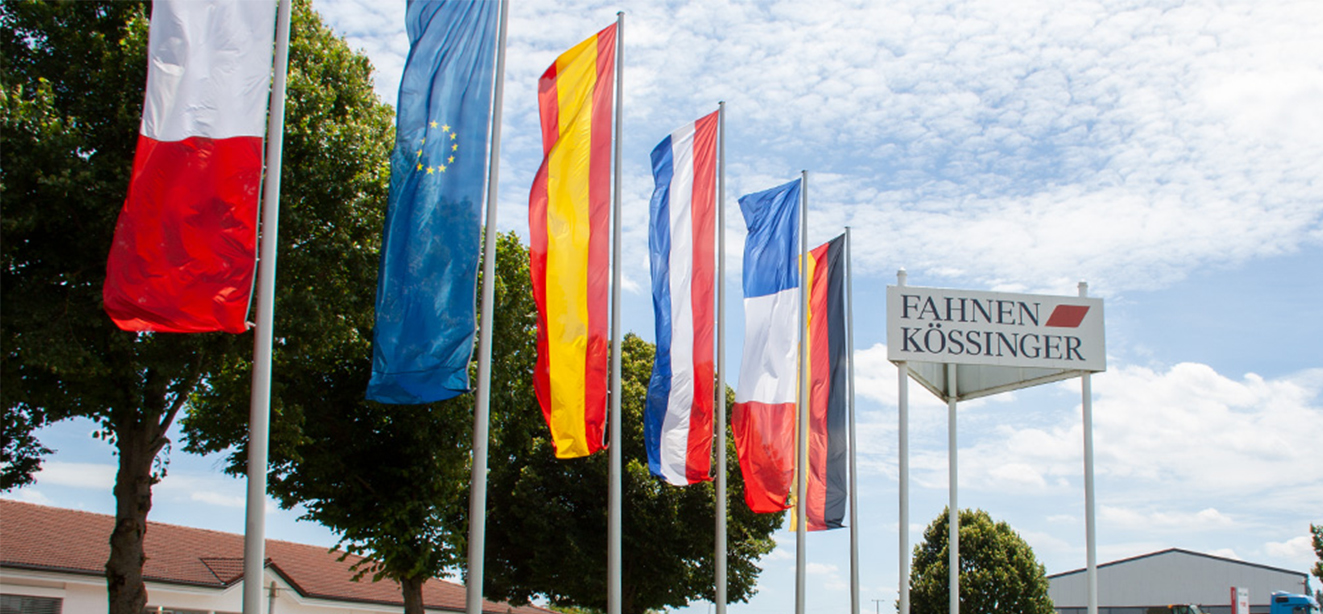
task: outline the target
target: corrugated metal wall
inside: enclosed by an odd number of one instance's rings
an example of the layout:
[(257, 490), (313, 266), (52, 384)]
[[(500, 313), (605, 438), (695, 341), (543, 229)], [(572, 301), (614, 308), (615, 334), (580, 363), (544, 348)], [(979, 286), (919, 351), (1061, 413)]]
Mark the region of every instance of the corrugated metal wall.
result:
[[(1177, 549), (1173, 549), (1098, 566), (1098, 590), (1100, 614), (1143, 614), (1142, 610), (1130, 609), (1173, 604), (1197, 604), (1215, 614), (1230, 614), (1231, 587), (1248, 587), (1252, 614), (1268, 611), (1269, 597), (1273, 591), (1305, 592), (1307, 574)], [(1075, 609), (1087, 607), (1087, 577), (1083, 570), (1049, 576), (1049, 593), (1059, 614), (1078, 614)]]

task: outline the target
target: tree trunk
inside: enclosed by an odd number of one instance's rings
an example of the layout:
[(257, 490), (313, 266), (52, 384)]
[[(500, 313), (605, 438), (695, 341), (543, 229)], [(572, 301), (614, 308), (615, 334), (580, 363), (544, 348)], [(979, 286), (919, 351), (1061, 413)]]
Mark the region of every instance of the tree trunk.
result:
[(115, 435), (119, 459), (119, 465), (114, 491), (116, 502), (116, 522), (110, 538), (111, 552), (105, 567), (108, 593), (108, 614), (142, 614), (147, 602), (147, 593), (143, 579), (144, 549), (147, 516), (151, 507), (152, 467), (154, 458), (165, 443), (153, 421), (130, 419), (123, 423), (116, 424)]
[(420, 577), (402, 578), (400, 581), (404, 604), (404, 614), (425, 614), (422, 593), (422, 589), (424, 584), (428, 578), (425, 576)]

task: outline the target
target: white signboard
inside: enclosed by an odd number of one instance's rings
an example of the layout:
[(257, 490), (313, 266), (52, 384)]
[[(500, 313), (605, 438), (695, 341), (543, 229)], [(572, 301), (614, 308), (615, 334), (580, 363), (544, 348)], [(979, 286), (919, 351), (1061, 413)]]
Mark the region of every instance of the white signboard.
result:
[(1240, 587), (1232, 587), (1231, 591), (1232, 595), (1233, 614), (1250, 614), (1249, 597), (1249, 592), (1248, 588)]
[(1069, 371), (1104, 371), (1106, 366), (1102, 300), (1093, 298), (1005, 293), (889, 285), (887, 295), (887, 319), (888, 359), (892, 361), (1049, 369)]

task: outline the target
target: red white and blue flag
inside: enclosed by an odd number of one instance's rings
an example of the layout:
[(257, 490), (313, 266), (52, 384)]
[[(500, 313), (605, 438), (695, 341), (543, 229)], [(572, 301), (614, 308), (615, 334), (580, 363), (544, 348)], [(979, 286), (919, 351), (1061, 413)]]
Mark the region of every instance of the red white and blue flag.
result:
[(655, 187), (650, 207), (649, 245), (651, 256), (652, 289), (656, 327), (656, 356), (647, 395), (644, 420), (645, 442), (650, 472), (668, 483), (681, 486), (710, 480), (713, 409), (714, 396), (713, 309), (715, 187), (717, 111), (712, 113), (668, 135), (651, 153)]
[(259, 190), (262, 173), (262, 145), (266, 128), (275, 38), (276, 0), (157, 0), (153, 5), (148, 44), (148, 69), (145, 102), (127, 199), (119, 216), (107, 267), (102, 303), (112, 320), (124, 330), (178, 332), (245, 331), (255, 272)]
[(745, 488), (745, 501), (753, 512), (766, 513), (787, 510), (795, 466), (800, 296), (799, 250), (801, 179), (781, 186), (742, 197), (739, 202), (748, 230), (744, 251), (743, 280), (745, 315), (745, 340), (741, 369), (732, 416), (732, 426)]

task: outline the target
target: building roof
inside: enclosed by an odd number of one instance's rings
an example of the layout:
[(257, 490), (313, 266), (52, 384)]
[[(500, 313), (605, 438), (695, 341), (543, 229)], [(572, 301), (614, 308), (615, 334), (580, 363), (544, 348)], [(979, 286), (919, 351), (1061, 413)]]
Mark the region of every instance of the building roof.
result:
[[(1257, 568), (1287, 574), (1297, 575), (1303, 578), (1308, 576), (1302, 572), (1247, 562), (1242, 560), (1224, 557), (1178, 548), (1169, 548), (1160, 551), (1117, 560), (1096, 565), (1099, 569), (1128, 563), (1144, 559), (1174, 554), (1206, 558), (1218, 561)], [(1071, 575), (1085, 573), (1088, 568), (1083, 568), (1049, 575), (1048, 580)]]
[[(0, 567), (62, 572), (103, 577), (114, 520), (113, 516), (0, 499)], [(224, 589), (243, 579), (243, 535), (158, 523), (149, 521), (145, 537), (144, 580), (155, 582)], [(305, 597), (352, 602), (403, 605), (399, 584), (393, 580), (353, 581), (355, 573), (349, 568), (364, 557), (316, 546), (269, 539), (265, 541), (267, 565)], [(464, 612), (467, 594), (464, 585), (433, 578), (422, 587), (426, 607)], [(495, 614), (547, 614), (551, 611), (531, 605), (517, 607), (484, 600), (483, 611)]]

